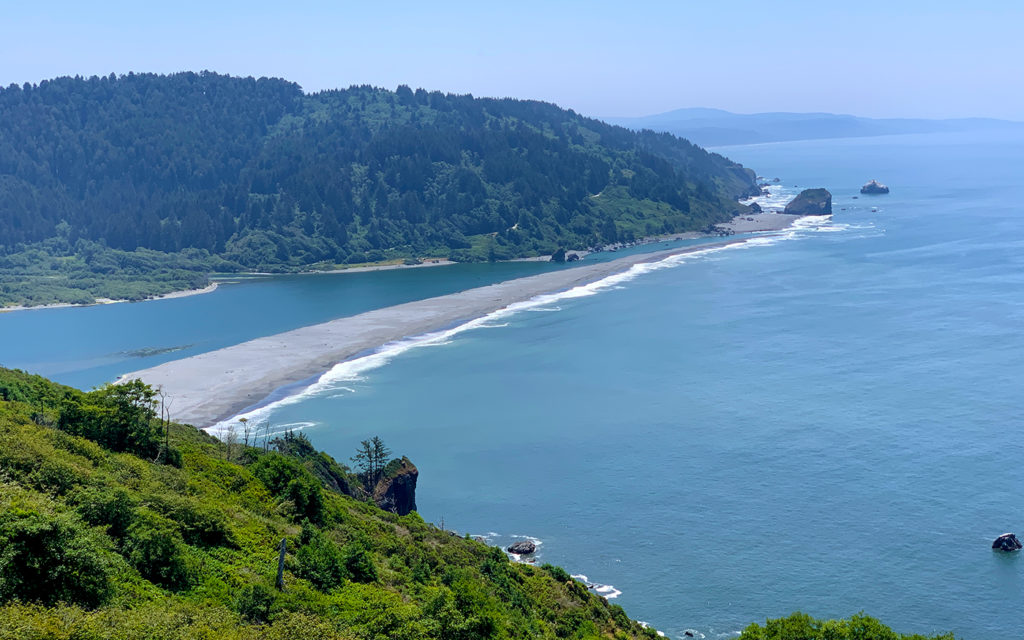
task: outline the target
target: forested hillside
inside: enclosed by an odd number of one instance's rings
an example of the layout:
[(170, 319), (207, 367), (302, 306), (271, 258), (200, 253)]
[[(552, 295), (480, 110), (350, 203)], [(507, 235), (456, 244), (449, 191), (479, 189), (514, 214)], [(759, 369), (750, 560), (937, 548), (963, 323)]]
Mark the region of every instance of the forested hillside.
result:
[[(669, 134), (628, 131), (545, 103), (508, 99), (482, 99), (400, 87), (395, 92), (366, 86), (305, 95), (297, 84), (277, 79), (236, 78), (207, 72), (58, 79), (0, 89), (0, 273), (29, 275), (43, 263), (48, 274), (144, 275), (180, 267), (148, 254), (141, 260), (120, 253), (144, 249), (184, 256), (185, 270), (283, 270), (429, 256), (470, 261), (552, 253), (557, 247), (582, 248), (653, 234), (704, 228), (741, 210), (735, 199), (756, 192), (753, 172)], [(51, 257), (78, 257), (73, 267)]]

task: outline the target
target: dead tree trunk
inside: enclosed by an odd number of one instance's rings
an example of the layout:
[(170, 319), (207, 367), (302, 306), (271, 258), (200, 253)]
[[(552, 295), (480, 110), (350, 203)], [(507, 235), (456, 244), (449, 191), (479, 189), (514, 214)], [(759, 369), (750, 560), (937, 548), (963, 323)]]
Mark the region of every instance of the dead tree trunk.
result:
[(282, 539), (280, 543), (280, 550), (276, 584), (277, 589), (280, 591), (284, 591), (284, 575), (283, 577), (286, 549), (286, 539)]

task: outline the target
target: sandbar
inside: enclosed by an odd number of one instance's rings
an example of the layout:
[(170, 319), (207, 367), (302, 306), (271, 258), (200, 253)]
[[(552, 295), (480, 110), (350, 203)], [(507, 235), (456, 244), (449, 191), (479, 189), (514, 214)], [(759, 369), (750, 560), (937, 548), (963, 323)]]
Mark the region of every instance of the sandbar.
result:
[(392, 306), (268, 336), (126, 374), (119, 381), (138, 379), (163, 390), (171, 401), (172, 419), (202, 428), (211, 426), (257, 405), (283, 387), (314, 379), (341, 362), (360, 356), (391, 342), (448, 328), (543, 294), (563, 291), (625, 271), (637, 264), (662, 260), (668, 257), (746, 242), (742, 237), (704, 244), (626, 256), (611, 261), (570, 267), (441, 296)]

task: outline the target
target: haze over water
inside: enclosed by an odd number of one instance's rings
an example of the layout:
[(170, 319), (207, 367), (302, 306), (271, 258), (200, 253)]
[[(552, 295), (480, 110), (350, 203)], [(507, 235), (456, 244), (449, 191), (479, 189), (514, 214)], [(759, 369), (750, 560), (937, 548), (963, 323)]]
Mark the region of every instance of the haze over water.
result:
[[(423, 518), (503, 544), (523, 535), (541, 540), (539, 561), (557, 564), (598, 584), (630, 614), (677, 638), (690, 628), (711, 637), (729, 637), (750, 622), (801, 610), (819, 617), (847, 616), (862, 610), (903, 632), (953, 631), (961, 638), (1007, 640), (1023, 634), (1024, 558), (991, 552), (991, 540), (1002, 531), (1024, 531), (1024, 449), (1019, 440), (1024, 343), (1024, 234), (1018, 192), (1024, 165), (1024, 138), (957, 134), (817, 141), (723, 148), (721, 152), (769, 177), (779, 176), (786, 192), (823, 185), (834, 193), (834, 220), (655, 269), (475, 324), (479, 327), (435, 338), (429, 347), (394, 349), (336, 369), (317, 388), (265, 412), (277, 428), (305, 428), (315, 444), (346, 462), (359, 441), (375, 434), (421, 468), (417, 501)], [(85, 387), (143, 366), (364, 310), (537, 272), (546, 265), (519, 263), (334, 276), (280, 278), (224, 287), (214, 294), (142, 304), (0, 314), (0, 361)], [(890, 196), (852, 198), (870, 177), (891, 185)], [(141, 358), (129, 351), (183, 348)]]
[[(1021, 637), (1024, 621), (1016, 604), (1024, 594), (1024, 559), (990, 551), (991, 539), (1004, 531), (1024, 529), (1024, 450), (1018, 437), (1024, 345), (1024, 231), (1018, 203), (1019, 178), (1024, 170), (1024, 140), (928, 135), (731, 147), (721, 151), (787, 186), (827, 186), (835, 196), (833, 223), (738, 249), (720, 251), (638, 276), (592, 295), (550, 301), (419, 348), (338, 368), (317, 390), (267, 412), (276, 427), (306, 428), (314, 443), (345, 460), (360, 440), (376, 434), (421, 467), (418, 502), (423, 518), (506, 545), (517, 535), (541, 539), (540, 561), (556, 563), (605, 587), (630, 614), (678, 638), (688, 627), (712, 637), (728, 637), (750, 622), (801, 610), (820, 617), (847, 616), (862, 610), (905, 632), (954, 631), (958, 637), (999, 640)], [(870, 177), (892, 185), (890, 196), (852, 198)]]

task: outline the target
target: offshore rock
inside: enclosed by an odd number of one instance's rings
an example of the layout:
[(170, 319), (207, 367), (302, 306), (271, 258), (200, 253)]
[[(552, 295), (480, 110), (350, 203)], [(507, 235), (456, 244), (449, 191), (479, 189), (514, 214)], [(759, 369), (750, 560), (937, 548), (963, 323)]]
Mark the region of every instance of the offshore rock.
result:
[(880, 183), (875, 180), (871, 180), (859, 189), (861, 194), (888, 194), (890, 190), (886, 185)]
[(518, 541), (507, 547), (507, 552), (518, 555), (525, 555), (534, 553), (536, 550), (536, 545), (531, 541)]
[(1024, 546), (1013, 533), (1004, 533), (995, 539), (995, 541), (991, 544), (993, 549), (1004, 551), (1018, 551)]
[(811, 216), (832, 215), (832, 195), (827, 189), (821, 188), (816, 189), (805, 189), (785, 207), (784, 213), (792, 215)]
[(373, 499), (379, 508), (402, 516), (416, 510), (415, 492), (418, 475), (418, 471), (408, 458), (404, 457), (389, 464), (384, 476), (377, 484), (373, 493)]

